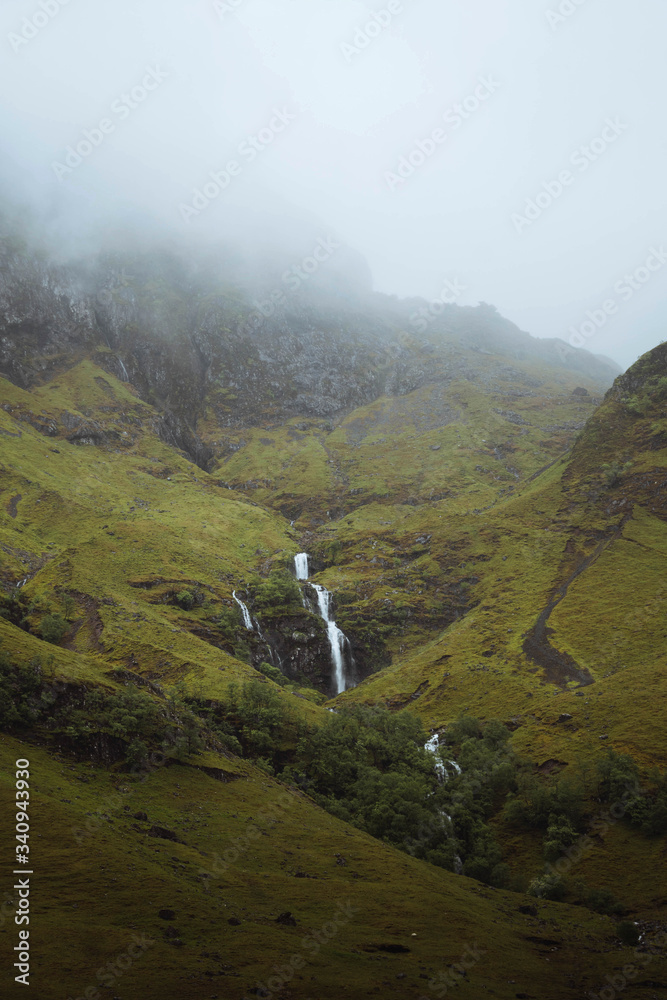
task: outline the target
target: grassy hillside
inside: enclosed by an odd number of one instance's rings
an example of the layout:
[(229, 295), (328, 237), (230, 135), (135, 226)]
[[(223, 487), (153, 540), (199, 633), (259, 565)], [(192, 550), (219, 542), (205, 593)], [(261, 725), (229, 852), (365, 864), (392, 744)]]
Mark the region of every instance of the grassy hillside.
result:
[[(664, 836), (646, 836), (623, 819), (611, 822), (567, 872), (563, 903), (522, 894), (544, 871), (544, 829), (523, 825), (500, 804), (488, 818), (510, 871), (508, 892), (413, 858), (320, 808), (293, 780), (277, 781), (271, 772), (296, 759), (299, 735), (326, 724), (329, 707), (376, 703), (415, 713), (429, 729), (451, 729), (461, 714), (506, 723), (522, 775), (549, 789), (570, 773), (582, 789), (581, 838), (605, 809), (594, 775), (607, 747), (635, 760), (646, 800), (654, 796), (667, 756), (661, 709), (666, 693), (664, 484), (667, 444), (665, 349), (660, 347), (620, 380), (597, 410), (600, 383), (527, 360), (503, 369), (492, 355), (481, 354), (475, 376), (377, 399), (337, 419), (303, 418), (231, 431), (217, 427), (211, 410), (197, 430), (218, 457), (207, 473), (163, 438), (163, 413), (101, 367), (96, 353), (27, 390), (2, 379), (0, 415), (0, 653), (27, 678), (39, 660), (38, 715), (5, 725), (0, 741), (3, 804), (12, 802), (14, 761), (31, 759), (32, 840), (36, 888), (33, 973), (39, 1000), (99, 991), (101, 997), (372, 997), (468, 996), (578, 998), (599, 991), (635, 957), (619, 938), (618, 920), (639, 920), (647, 969), (632, 986), (635, 998), (648, 1000), (664, 988), (665, 970), (648, 949), (664, 924), (665, 893), (656, 873), (664, 863)], [(326, 703), (327, 646), (317, 619), (278, 584), (298, 551), (309, 551), (314, 579), (334, 593), (336, 619), (350, 638), (366, 679), (335, 701)], [(191, 712), (194, 705), (213, 710), (251, 680), (270, 693), (291, 724), (274, 739), (273, 766)], [(233, 591), (242, 596), (275, 646), (294, 650), (294, 677), (282, 687), (267, 677), (268, 644), (245, 627)], [(136, 688), (154, 707), (145, 750), (128, 747), (131, 725), (98, 705), (120, 705)], [(97, 971), (125, 956), (135, 933), (151, 941), (129, 965), (98, 980)], [(608, 917), (591, 909), (586, 892), (612, 892), (620, 908)], [(1, 948), (8, 956), (15, 943), (15, 926), (2, 909)], [(147, 755), (160, 726), (171, 742), (157, 757)], [(476, 747), (459, 740), (450, 750), (465, 766)], [(13, 814), (2, 808), (3, 844), (12, 839)], [(445, 979), (464, 955), (465, 978)]]

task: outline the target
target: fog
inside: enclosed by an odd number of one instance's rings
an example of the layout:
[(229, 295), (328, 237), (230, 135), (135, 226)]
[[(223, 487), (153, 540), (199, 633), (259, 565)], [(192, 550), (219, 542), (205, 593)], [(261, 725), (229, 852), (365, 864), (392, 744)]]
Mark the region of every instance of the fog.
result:
[(665, 189), (664, 42), (667, 20), (664, 0), (458, 0), (115, 0), (3, 0), (0, 16), (2, 107), (0, 115), (1, 185), (15, 207), (29, 204), (63, 251), (86, 253), (124, 218), (149, 231), (161, 227), (182, 241), (228, 238), (249, 241), (268, 233), (288, 246), (294, 229), (307, 225), (324, 238), (333, 233), (367, 258), (377, 291), (438, 299), (444, 287), (456, 288), (460, 305), (489, 302), (536, 337), (561, 337), (626, 365), (665, 337), (663, 297), (667, 270), (667, 218)]

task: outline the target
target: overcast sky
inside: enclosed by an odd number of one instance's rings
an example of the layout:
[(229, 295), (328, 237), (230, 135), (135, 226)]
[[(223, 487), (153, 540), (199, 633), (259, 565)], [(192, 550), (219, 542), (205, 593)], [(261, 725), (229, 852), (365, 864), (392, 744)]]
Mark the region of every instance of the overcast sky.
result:
[(665, 55), (667, 4), (659, 0), (312, 0), (3, 0), (0, 17), (2, 103), (0, 145), (18, 197), (77, 218), (107, 213), (128, 202), (187, 234), (223, 232), (231, 208), (247, 205), (283, 218), (293, 213), (320, 218), (322, 234), (333, 231), (367, 257), (378, 291), (437, 299), (446, 280), (464, 287), (459, 303), (489, 302), (532, 335), (569, 338), (587, 322), (580, 340), (591, 351), (611, 356), (624, 366), (665, 337), (667, 218), (665, 187)]

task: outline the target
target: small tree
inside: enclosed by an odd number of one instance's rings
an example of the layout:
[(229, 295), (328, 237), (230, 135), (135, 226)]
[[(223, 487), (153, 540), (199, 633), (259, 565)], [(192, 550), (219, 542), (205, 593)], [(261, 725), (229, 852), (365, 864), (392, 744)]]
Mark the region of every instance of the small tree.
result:
[(176, 594), (176, 603), (184, 610), (190, 610), (194, 607), (195, 601), (195, 597), (192, 591), (188, 589), (184, 589)]
[(260, 672), (280, 686), (285, 686), (287, 679), (280, 669), (266, 662), (261, 662), (257, 668)]
[(560, 875), (546, 873), (541, 876), (532, 880), (527, 890), (528, 894), (538, 898), (553, 900), (561, 900), (565, 894), (566, 888), (566, 884)]
[(40, 626), (41, 637), (46, 641), (55, 644), (59, 643), (68, 630), (68, 624), (62, 616), (58, 613), (46, 615), (42, 620)]
[(611, 489), (619, 483), (623, 475), (627, 473), (632, 466), (632, 462), (628, 461), (622, 465), (618, 462), (614, 461), (615, 462), (603, 464), (602, 469), (607, 488)]
[(292, 608), (302, 608), (301, 591), (295, 579), (285, 569), (278, 569), (272, 571), (268, 579), (257, 583), (255, 590), (255, 605), (261, 610), (274, 614)]

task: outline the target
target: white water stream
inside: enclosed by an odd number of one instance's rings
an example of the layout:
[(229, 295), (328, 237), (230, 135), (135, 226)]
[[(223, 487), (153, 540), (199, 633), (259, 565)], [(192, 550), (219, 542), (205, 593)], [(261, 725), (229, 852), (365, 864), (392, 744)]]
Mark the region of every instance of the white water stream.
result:
[[(311, 584), (317, 595), (319, 613), (327, 625), (327, 633), (331, 650), (331, 656), (334, 669), (334, 680), (337, 694), (344, 692), (347, 684), (345, 674), (346, 651), (350, 648), (349, 640), (338, 627), (331, 614), (331, 593), (318, 584)], [(299, 553), (294, 558), (296, 578), (300, 581), (308, 580), (309, 574), (308, 557), (307, 553)]]
[[(437, 750), (439, 746), (439, 734), (435, 733), (426, 743), (424, 748), (434, 756), (434, 767), (437, 774), (439, 783), (446, 783), (449, 777), (445, 763), (437, 754)], [(463, 862), (459, 855), (455, 855), (454, 862), (454, 872), (459, 875), (463, 873)], [(453, 768), (456, 774), (461, 774), (461, 769), (456, 761), (448, 760), (445, 762)], [(452, 816), (442, 809), (439, 814), (446, 818), (453, 831)]]
[(305, 553), (302, 553), (295, 555), (294, 560), (295, 565), (296, 579), (299, 581), (303, 581), (307, 580), (309, 576), (308, 555)]
[(235, 591), (233, 591), (233, 598), (241, 609), (245, 626), (248, 631), (255, 631), (250, 613), (247, 607), (236, 595)]
[(437, 732), (427, 741), (424, 748), (435, 756), (434, 765), (440, 783), (446, 782), (450, 778), (446, 765), (452, 768), (457, 775), (461, 773), (461, 768), (457, 762), (449, 759), (445, 762), (438, 756), (437, 752), (439, 745), (439, 735)]
[(327, 626), (328, 639), (330, 644), (337, 695), (346, 690), (345, 668), (345, 651), (348, 641), (345, 635), (337, 626), (335, 621), (331, 618), (330, 605), (331, 594), (320, 585), (312, 584), (317, 594), (318, 606), (321, 615)]

